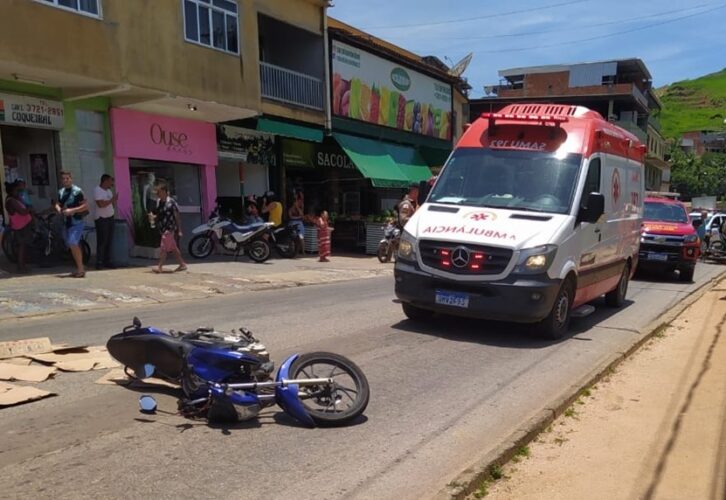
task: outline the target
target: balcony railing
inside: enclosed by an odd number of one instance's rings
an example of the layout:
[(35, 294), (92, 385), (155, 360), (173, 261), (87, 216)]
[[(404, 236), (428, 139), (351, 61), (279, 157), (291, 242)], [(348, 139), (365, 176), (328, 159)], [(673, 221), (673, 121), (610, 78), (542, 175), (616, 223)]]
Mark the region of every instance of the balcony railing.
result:
[(323, 80), (305, 74), (260, 61), (261, 97), (315, 110), (323, 110)]
[(630, 132), (636, 136), (642, 143), (647, 145), (647, 139), (648, 141), (647, 133), (631, 121), (623, 120), (616, 120), (612, 122), (618, 126)]

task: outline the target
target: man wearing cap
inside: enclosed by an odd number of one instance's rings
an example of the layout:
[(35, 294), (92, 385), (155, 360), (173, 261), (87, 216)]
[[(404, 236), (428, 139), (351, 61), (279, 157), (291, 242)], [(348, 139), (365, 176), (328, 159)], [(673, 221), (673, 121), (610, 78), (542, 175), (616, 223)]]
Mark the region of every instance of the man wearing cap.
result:
[(268, 220), (276, 226), (280, 226), (282, 223), (283, 206), (277, 199), (275, 193), (272, 191), (268, 191), (263, 199), (262, 214), (268, 214)]
[(403, 228), (408, 221), (418, 208), (418, 201), (419, 189), (418, 184), (410, 184), (408, 192), (398, 206), (398, 222), (400, 227)]

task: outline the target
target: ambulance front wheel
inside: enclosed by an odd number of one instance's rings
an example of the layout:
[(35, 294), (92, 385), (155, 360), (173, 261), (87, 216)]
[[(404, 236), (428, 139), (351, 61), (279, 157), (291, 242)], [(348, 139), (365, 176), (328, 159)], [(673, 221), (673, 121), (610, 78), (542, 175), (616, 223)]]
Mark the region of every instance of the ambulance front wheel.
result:
[(552, 309), (548, 316), (538, 324), (538, 333), (543, 337), (550, 340), (558, 340), (565, 336), (569, 328), (571, 316), (572, 305), (574, 301), (575, 287), (573, 279), (569, 278), (563, 282), (557, 295)]

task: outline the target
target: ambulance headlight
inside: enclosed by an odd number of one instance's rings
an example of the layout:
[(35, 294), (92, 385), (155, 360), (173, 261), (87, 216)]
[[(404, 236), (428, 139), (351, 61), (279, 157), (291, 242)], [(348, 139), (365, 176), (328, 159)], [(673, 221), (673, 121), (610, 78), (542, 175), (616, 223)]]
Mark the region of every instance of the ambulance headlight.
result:
[(398, 249), (398, 257), (405, 260), (414, 261), (416, 257), (415, 252), (415, 240), (413, 236), (409, 233), (404, 230), (401, 236)]
[(521, 250), (518, 263), (514, 270), (515, 274), (539, 274), (547, 271), (554, 260), (558, 247), (555, 245), (544, 245), (542, 246)]

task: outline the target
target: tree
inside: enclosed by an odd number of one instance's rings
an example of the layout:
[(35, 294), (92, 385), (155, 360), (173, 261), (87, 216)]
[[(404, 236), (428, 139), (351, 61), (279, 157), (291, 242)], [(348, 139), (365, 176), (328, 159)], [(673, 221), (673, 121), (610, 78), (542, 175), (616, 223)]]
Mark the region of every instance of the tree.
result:
[(726, 193), (726, 155), (713, 153), (708, 153), (699, 158), (692, 154), (683, 152), (679, 147), (673, 146), (670, 151), (671, 173), (671, 187), (682, 195), (682, 199), (687, 200), (699, 196), (715, 196), (722, 198)]

